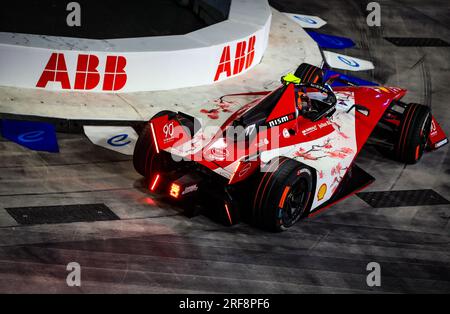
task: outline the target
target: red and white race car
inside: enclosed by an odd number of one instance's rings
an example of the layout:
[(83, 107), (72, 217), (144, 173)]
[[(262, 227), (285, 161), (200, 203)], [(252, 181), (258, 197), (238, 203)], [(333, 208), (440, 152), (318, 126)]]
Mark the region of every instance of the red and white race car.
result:
[(330, 81), (324, 83), (322, 69), (303, 63), (294, 74), (298, 82), (287, 82), (272, 92), (227, 95), (231, 97), (248, 96), (256, 98), (244, 105), (219, 99), (212, 110), (201, 110), (207, 122), (181, 112), (163, 111), (154, 116), (144, 127), (135, 148), (134, 165), (137, 171), (145, 177), (148, 189), (153, 192), (193, 203), (206, 199), (206, 207), (219, 210), (226, 222), (232, 226), (244, 217), (256, 225), (269, 230), (281, 231), (290, 227), (299, 220), (327, 207), (369, 185), (374, 179), (355, 164), (355, 159), (377, 127), (383, 130), (383, 142), (395, 160), (409, 164), (416, 163), (426, 150), (434, 150), (448, 143), (447, 138), (427, 107), (419, 104), (407, 104), (400, 101), (407, 91), (401, 88), (352, 86), (330, 88)]

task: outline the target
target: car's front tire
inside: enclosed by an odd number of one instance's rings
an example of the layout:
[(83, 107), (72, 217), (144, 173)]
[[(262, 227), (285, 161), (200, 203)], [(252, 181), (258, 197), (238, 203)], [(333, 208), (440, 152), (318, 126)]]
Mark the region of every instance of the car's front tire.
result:
[(430, 109), (424, 105), (416, 104), (409, 104), (404, 111), (398, 131), (397, 131), (395, 147), (395, 155), (398, 160), (407, 164), (415, 164), (420, 160), (426, 148), (428, 138), (430, 133), (432, 120)]
[(267, 172), (260, 174), (260, 180), (257, 185), (253, 202), (252, 221), (257, 226), (269, 230), (277, 232), (283, 231), (293, 226), (296, 222), (307, 214), (311, 206), (314, 187), (314, 176), (310, 168), (292, 159), (281, 157), (270, 163), (267, 167)]

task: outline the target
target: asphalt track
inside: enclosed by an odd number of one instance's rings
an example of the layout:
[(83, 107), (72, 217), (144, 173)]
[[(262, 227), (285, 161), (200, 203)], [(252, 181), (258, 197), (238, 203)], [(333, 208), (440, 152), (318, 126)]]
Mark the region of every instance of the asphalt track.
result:
[[(59, 134), (61, 153), (57, 155), (32, 152), (0, 138), (0, 292), (137, 293), (312, 293), (385, 292), (389, 293), (450, 292), (450, 208), (449, 204), (374, 208), (355, 195), (318, 216), (300, 223), (286, 233), (271, 234), (243, 224), (230, 228), (224, 227), (203, 216), (188, 218), (178, 209), (146, 193), (142, 188), (141, 178), (135, 173), (129, 158), (92, 145), (81, 135)], [(380, 1), (382, 8), (382, 27), (378, 29), (366, 27), (364, 1), (285, 1), (271, 1), (275, 8), (289, 12), (319, 15), (329, 22), (322, 32), (354, 38), (358, 47), (344, 52), (350, 55), (373, 60), (377, 67), (375, 71), (362, 74), (363, 78), (375, 80), (381, 83), (401, 86), (410, 89), (407, 100), (430, 104), (446, 132), (450, 135), (450, 111), (448, 105), (450, 90), (448, 86), (449, 48), (407, 48), (397, 47), (384, 40), (382, 36), (438, 37), (450, 43), (448, 1)], [(435, 153), (425, 155), (420, 165), (407, 166), (388, 160), (370, 144), (357, 160), (358, 165), (378, 179), (367, 191), (419, 190), (419, 200), (423, 190), (431, 189), (450, 201), (450, 161), (449, 146)], [(18, 207), (68, 205), (74, 204), (106, 204), (121, 220), (24, 226), (18, 223), (5, 209)], [(82, 287), (70, 289), (66, 283), (66, 264), (77, 261), (82, 267)], [(369, 288), (366, 283), (366, 265), (371, 262), (380, 263), (382, 271), (382, 287)]]

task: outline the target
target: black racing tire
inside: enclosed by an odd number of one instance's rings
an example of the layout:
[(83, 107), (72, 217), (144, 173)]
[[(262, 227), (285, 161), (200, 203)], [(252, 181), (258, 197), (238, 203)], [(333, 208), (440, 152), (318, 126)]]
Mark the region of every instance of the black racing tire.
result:
[(297, 77), (301, 79), (301, 83), (313, 83), (322, 84), (323, 82), (324, 73), (322, 69), (318, 67), (308, 64), (304, 63), (299, 66), (294, 75)]
[(252, 220), (255, 225), (264, 229), (276, 232), (284, 231), (293, 226), (299, 220), (307, 215), (312, 204), (315, 178), (311, 169), (303, 164), (291, 159), (284, 157), (280, 157), (269, 164), (267, 170), (269, 171), (261, 174), (261, 178), (257, 184), (254, 199), (252, 203)]
[(399, 128), (397, 133), (394, 151), (397, 160), (407, 164), (415, 164), (420, 160), (426, 148), (429, 135), (431, 130), (432, 118), (431, 112), (429, 108), (423, 105), (413, 103), (407, 106), (403, 114)]
[(133, 164), (136, 171), (142, 176), (146, 176), (147, 172), (147, 162), (153, 153), (157, 153), (154, 145), (150, 123), (147, 123), (142, 130), (140, 135), (136, 143), (133, 156)]
[(156, 148), (153, 137), (150, 123), (152, 119), (168, 114), (173, 114), (173, 112), (165, 110), (160, 112), (153, 117), (143, 128), (139, 137), (136, 143), (133, 156), (133, 164), (136, 171), (143, 176), (148, 178), (156, 171), (162, 170), (163, 160), (165, 165), (171, 160), (171, 156), (165, 152), (160, 152), (159, 156), (156, 156), (157, 154)]

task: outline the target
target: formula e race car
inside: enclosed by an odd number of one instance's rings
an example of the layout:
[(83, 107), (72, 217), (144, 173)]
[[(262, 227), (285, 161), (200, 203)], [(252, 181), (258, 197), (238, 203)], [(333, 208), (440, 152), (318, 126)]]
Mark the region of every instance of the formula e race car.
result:
[(375, 179), (355, 165), (355, 159), (376, 128), (382, 128), (383, 142), (393, 158), (403, 163), (412, 164), (420, 160), (424, 152), (435, 150), (448, 143), (447, 138), (427, 107), (419, 104), (406, 104), (400, 100), (406, 94), (406, 90), (400, 88), (355, 86), (331, 87), (332, 80), (340, 80), (339, 76), (330, 77), (325, 83), (323, 69), (303, 63), (293, 75), (284, 77), (282, 86), (271, 92), (265, 92), (229, 95), (234, 97), (247, 95), (256, 98), (246, 104), (218, 100), (214, 109), (201, 111), (207, 122), (182, 112), (163, 111), (154, 116), (144, 127), (135, 147), (134, 158), (135, 169), (146, 178), (146, 185), (151, 192), (164, 195), (171, 199), (193, 203), (203, 200), (206, 207), (218, 210), (225, 223), (232, 225), (244, 219), (262, 228), (275, 231), (282, 231), (292, 226), (300, 219), (311, 215), (368, 186)]

